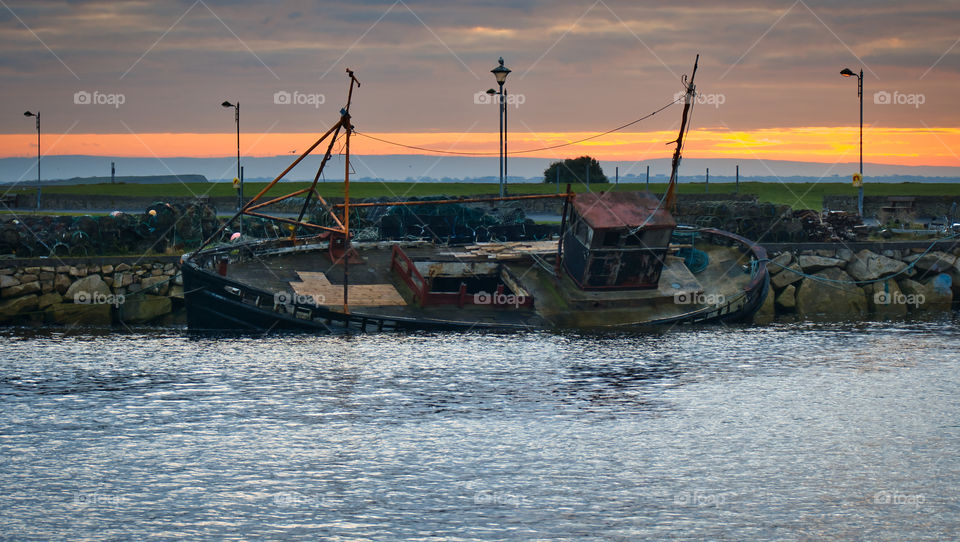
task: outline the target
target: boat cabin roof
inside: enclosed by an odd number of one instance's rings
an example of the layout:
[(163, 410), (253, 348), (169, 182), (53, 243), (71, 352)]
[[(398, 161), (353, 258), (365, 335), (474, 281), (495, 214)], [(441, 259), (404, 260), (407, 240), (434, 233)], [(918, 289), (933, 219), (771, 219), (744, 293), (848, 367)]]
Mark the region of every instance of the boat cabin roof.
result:
[(604, 193), (586, 193), (576, 194), (573, 200), (574, 210), (595, 230), (631, 228), (644, 225), (644, 229), (674, 228), (677, 222), (666, 209), (659, 205), (659, 200), (647, 192), (606, 192)]

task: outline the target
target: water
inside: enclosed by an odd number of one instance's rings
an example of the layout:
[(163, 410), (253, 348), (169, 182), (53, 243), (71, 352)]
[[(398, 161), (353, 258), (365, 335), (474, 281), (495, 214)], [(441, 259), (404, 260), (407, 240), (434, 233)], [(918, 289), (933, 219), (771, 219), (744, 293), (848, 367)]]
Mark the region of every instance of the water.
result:
[(372, 335), (357, 337), (192, 338), (178, 331), (146, 331), (140, 335), (7, 331), (0, 366), (0, 537), (7, 539), (346, 539), (350, 540), (657, 539), (951, 539), (960, 531), (957, 486), (960, 476), (960, 333), (953, 318), (939, 321), (887, 324), (685, 328), (645, 335), (477, 334)]

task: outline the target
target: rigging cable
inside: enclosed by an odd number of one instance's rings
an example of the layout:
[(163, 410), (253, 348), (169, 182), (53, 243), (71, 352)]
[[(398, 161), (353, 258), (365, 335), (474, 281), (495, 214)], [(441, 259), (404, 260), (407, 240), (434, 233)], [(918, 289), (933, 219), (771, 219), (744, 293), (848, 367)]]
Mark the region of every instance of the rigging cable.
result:
[[(570, 146), (594, 139), (619, 131), (650, 118), (674, 105), (685, 98), (679, 97), (666, 105), (642, 117), (612, 129), (582, 139), (560, 144), (531, 149), (527, 149), (516, 151), (509, 151), (506, 155), (526, 154)], [(405, 144), (381, 138), (360, 132), (354, 129), (353, 133), (357, 135), (392, 145), (410, 149), (434, 153), (453, 155), (492, 156), (496, 156), (500, 153), (486, 152), (453, 151), (427, 148)]]

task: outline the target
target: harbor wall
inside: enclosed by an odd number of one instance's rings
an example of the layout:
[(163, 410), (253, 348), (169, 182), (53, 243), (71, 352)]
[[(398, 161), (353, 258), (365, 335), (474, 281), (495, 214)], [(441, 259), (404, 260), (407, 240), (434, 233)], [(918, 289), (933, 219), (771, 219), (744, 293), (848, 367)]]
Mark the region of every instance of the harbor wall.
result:
[(856, 251), (843, 245), (832, 248), (808, 249), (785, 249), (771, 253), (767, 267), (771, 275), (770, 288), (766, 301), (754, 318), (754, 323), (768, 323), (775, 320), (800, 321), (847, 321), (895, 319), (936, 315), (953, 310), (960, 301), (960, 246), (954, 241), (945, 245), (896, 249), (889, 248), (876, 252), (863, 247)]
[(183, 286), (178, 257), (162, 257), (140, 258), (130, 256), (125, 258), (65, 259), (40, 259), (0, 262), (0, 325), (67, 325), (124, 326), (146, 324), (173, 325), (184, 324), (186, 320), (183, 305)]

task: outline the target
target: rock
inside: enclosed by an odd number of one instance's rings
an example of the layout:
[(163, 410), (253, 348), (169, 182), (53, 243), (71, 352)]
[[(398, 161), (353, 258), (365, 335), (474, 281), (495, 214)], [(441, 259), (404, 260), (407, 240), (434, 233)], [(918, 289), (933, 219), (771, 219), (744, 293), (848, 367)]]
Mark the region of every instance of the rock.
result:
[(155, 268), (150, 271), (151, 276), (162, 276), (164, 273), (162, 268), (158, 269)]
[(771, 276), (775, 275), (790, 265), (793, 260), (793, 255), (789, 252), (784, 252), (779, 255), (771, 259), (767, 267)]
[(58, 274), (54, 280), (54, 288), (57, 292), (61, 294), (65, 294), (69, 288), (72, 282), (68, 276), (64, 274)]
[(41, 281), (51, 281), (56, 277), (55, 273), (51, 272), (47, 272), (45, 271), (40, 273), (39, 272), (38, 279)]
[(85, 267), (71, 266), (69, 270), (68, 274), (73, 277), (84, 277), (87, 275), (87, 271)]
[(13, 275), (15, 272), (15, 268), (11, 268), (7, 267), (9, 268), (4, 268), (0, 269), (0, 275)]
[(86, 270), (88, 275), (89, 274), (100, 274), (101, 272), (100, 266), (88, 266)]
[(868, 306), (871, 312), (880, 317), (901, 317), (905, 316), (908, 310), (908, 301), (906, 296), (902, 292), (896, 281), (892, 280), (873, 283), (864, 286), (864, 290), (867, 295)]
[(154, 262), (150, 268), (154, 270), (158, 270), (158, 269), (162, 270), (163, 268), (163, 264), (159, 262)]
[(120, 318), (122, 322), (137, 324), (142, 323), (146, 323), (170, 313), (172, 309), (172, 303), (169, 297), (149, 295), (140, 296), (138, 295), (126, 299), (124, 303), (120, 306)]
[(71, 267), (66, 265), (56, 266), (55, 272), (58, 273), (68, 274)]
[(41, 291), (44, 293), (48, 293), (54, 291), (54, 285), (53, 281), (45, 281), (41, 282)]
[(817, 320), (848, 320), (863, 317), (868, 313), (868, 307), (866, 295), (863, 289), (851, 283), (854, 279), (840, 268), (831, 267), (812, 275), (816, 278), (842, 282), (826, 282), (806, 277), (801, 283), (796, 293), (796, 308), (799, 314), (805, 318)]
[(39, 296), (38, 301), (38, 308), (43, 309), (49, 306), (57, 303), (61, 303), (63, 299), (59, 293), (56, 292), (52, 292)]
[(35, 275), (39, 273), (40, 273), (40, 267), (38, 266), (28, 266), (30, 267), (25, 267), (23, 270), (24, 273), (29, 274)]
[(817, 256), (827, 258), (835, 258), (836, 254), (836, 250), (826, 249), (819, 249), (813, 252)]
[(784, 288), (784, 290), (776, 297), (775, 302), (777, 308), (786, 311), (791, 311), (795, 309), (796, 305), (796, 300), (795, 295), (796, 289), (795, 285), (791, 284)]
[(128, 286), (133, 283), (133, 274), (126, 272), (127, 273), (121, 272), (115, 274), (113, 278), (114, 287), (123, 287)]
[(110, 325), (112, 322), (111, 305), (107, 304), (88, 304), (66, 303), (58, 303), (50, 306), (45, 310), (44, 314), (46, 322), (68, 325)]
[(175, 270), (175, 265), (172, 263), (168, 263), (163, 266), (164, 273)]
[(83, 304), (101, 304), (106, 302), (107, 298), (112, 297), (110, 289), (99, 275), (90, 275), (75, 282), (69, 287), (64, 296), (67, 302), (73, 302)]
[(121, 263), (116, 266), (115, 265), (114, 271), (117, 272), (123, 272), (131, 270), (131, 266), (125, 263)]
[(51, 266), (41, 266), (41, 272), (48, 273), (55, 273), (55, 267)]
[(12, 320), (19, 314), (23, 312), (31, 311), (37, 308), (38, 299), (38, 295), (28, 295), (0, 302), (0, 321), (6, 322)]
[(947, 271), (956, 264), (957, 260), (956, 256), (942, 252), (936, 251), (921, 255), (912, 255), (906, 258), (907, 263), (914, 263), (914, 267), (919, 270), (929, 272), (936, 274)]
[(773, 321), (775, 316), (774, 295), (772, 288), (769, 288), (765, 299), (761, 306), (753, 316), (753, 323), (761, 325), (769, 323)]
[(853, 251), (848, 248), (843, 248), (837, 249), (835, 257), (849, 262), (853, 259), (854, 255)]
[(113, 285), (114, 279), (111, 277), (103, 277), (102, 279), (107, 286), (109, 287)]
[(804, 277), (799, 273), (802, 271), (800, 267), (797, 263), (794, 263), (780, 273), (776, 275), (771, 279), (771, 283), (775, 289), (779, 291), (788, 285), (801, 280)]
[(26, 274), (26, 273), (21, 276), (19, 280), (23, 283), (30, 282), (38, 281), (40, 277), (36, 274)]
[(167, 277), (163, 276), (150, 276), (152, 277), (147, 277), (142, 280), (140, 285), (143, 290), (149, 293), (153, 293), (159, 295), (166, 295), (169, 288), (169, 283)]
[(184, 290), (182, 285), (171, 284), (167, 295), (171, 298), (183, 299), (184, 295)]
[(11, 288), (9, 287), (15, 286), (20, 284), (20, 281), (12, 276), (8, 275), (0, 275), (0, 289)]
[(106, 264), (108, 265), (103, 265), (101, 268), (102, 275), (108, 275), (113, 273), (114, 271), (114, 266), (112, 265)]
[(178, 272), (174, 277), (173, 282), (174, 285), (182, 286), (183, 284), (182, 274)]
[(42, 289), (38, 281), (24, 283), (0, 290), (0, 297), (5, 298), (11, 298), (38, 292)]
[(835, 258), (816, 255), (802, 255), (798, 257), (798, 263), (804, 272), (809, 273), (813, 273), (831, 267), (837, 267), (844, 268), (848, 263), (844, 260)]
[(176, 269), (171, 269), (169, 270), (164, 270), (163, 273), (166, 277), (167, 276), (171, 277), (176, 275), (177, 271)]
[(846, 270), (848, 274), (858, 281), (868, 281), (896, 274), (902, 271), (907, 267), (906, 263), (877, 254), (865, 249), (858, 253), (847, 266)]
[(902, 292), (909, 300), (915, 301), (914, 305), (907, 304), (908, 310), (927, 311), (949, 311), (952, 305), (953, 293), (951, 287), (953, 278), (947, 274), (940, 274), (923, 283), (909, 279), (902, 279), (899, 284)]

